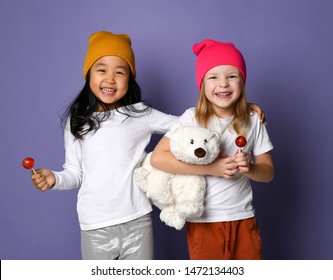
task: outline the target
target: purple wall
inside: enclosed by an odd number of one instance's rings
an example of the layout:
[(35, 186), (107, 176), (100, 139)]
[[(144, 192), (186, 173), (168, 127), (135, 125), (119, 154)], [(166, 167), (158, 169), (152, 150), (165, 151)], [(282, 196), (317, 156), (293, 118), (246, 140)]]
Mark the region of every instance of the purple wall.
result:
[[(57, 170), (61, 169), (64, 160), (63, 137), (58, 115), (83, 85), (82, 68), (88, 37), (92, 32), (105, 29), (117, 33), (128, 33), (132, 39), (137, 61), (137, 79), (143, 90), (144, 97), (160, 110), (179, 115), (188, 107), (194, 106), (198, 95), (196, 90), (194, 72), (195, 55), (190, 51), (193, 44), (205, 38), (234, 42), (243, 53), (247, 61), (248, 71), (247, 91), (249, 100), (258, 103), (264, 108), (268, 121), (267, 126), (275, 147), (273, 154), (276, 170), (276, 178), (271, 184), (255, 184), (255, 202), (262, 233), (265, 259), (333, 259), (332, 158), (332, 93), (333, 37), (332, 26), (333, 2), (328, 0), (237, 0), (168, 0), (126, 0), (118, 1), (60, 0), (56, 1), (34, 0), (0, 0), (0, 69), (2, 108), (0, 112), (3, 123), (1, 139), (0, 236), (0, 259), (80, 259), (80, 237), (76, 211), (76, 191), (40, 193), (31, 185), (28, 172), (21, 167), (21, 160), (27, 156), (35, 157), (37, 168), (44, 166)], [(156, 259), (187, 259), (185, 232), (169, 229), (160, 222), (155, 210)]]

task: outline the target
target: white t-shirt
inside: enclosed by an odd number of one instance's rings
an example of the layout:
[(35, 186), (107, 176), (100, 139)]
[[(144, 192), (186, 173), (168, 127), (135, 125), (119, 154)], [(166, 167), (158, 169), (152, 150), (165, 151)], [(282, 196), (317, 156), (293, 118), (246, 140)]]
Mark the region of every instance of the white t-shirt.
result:
[[(86, 136), (81, 140), (75, 140), (69, 129), (69, 124), (67, 123), (64, 136), (66, 156), (62, 172), (54, 172), (56, 179), (56, 183), (53, 189), (61, 190), (79, 188), (77, 206), (80, 226), (82, 230), (90, 230), (127, 222), (142, 216), (152, 211), (151, 204), (144, 194), (136, 185), (133, 179), (133, 170), (138, 167), (145, 155), (145, 149), (149, 143), (152, 135), (157, 133), (161, 134), (166, 132), (178, 118), (153, 109), (150, 114), (139, 117), (128, 117), (114, 110), (109, 119), (101, 123), (99, 130)], [(137, 108), (143, 108), (143, 103), (136, 103)]]
[[(252, 203), (253, 197), (250, 179), (238, 172), (232, 179), (227, 179), (220, 177), (206, 176), (207, 184), (204, 213), (201, 217), (188, 219), (191, 222), (218, 222), (231, 221), (249, 218), (254, 216), (255, 212)], [(247, 143), (243, 150), (245, 152), (256, 156), (268, 152), (274, 148), (270, 140), (265, 126), (260, 121), (257, 114), (255, 112), (250, 118), (250, 123), (246, 135)], [(221, 151), (225, 154), (232, 156), (240, 149), (235, 145), (236, 133), (230, 129), (230, 124), (232, 117), (228, 119), (214, 117), (208, 126), (209, 130), (216, 131), (220, 136)], [(179, 122), (184, 125), (194, 126), (198, 126), (195, 116), (195, 108), (190, 108), (179, 118)], [(166, 135), (170, 137), (168, 132)]]

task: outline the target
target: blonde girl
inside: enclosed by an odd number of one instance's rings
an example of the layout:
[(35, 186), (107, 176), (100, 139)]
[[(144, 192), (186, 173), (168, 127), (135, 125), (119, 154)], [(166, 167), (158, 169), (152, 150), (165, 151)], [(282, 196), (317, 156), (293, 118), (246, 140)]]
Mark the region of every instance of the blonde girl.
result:
[[(165, 135), (156, 147), (150, 161), (154, 167), (167, 172), (173, 173), (206, 175), (207, 185), (205, 204), (205, 211), (201, 217), (187, 220), (187, 231), (189, 254), (191, 259), (261, 259), (261, 239), (253, 205), (253, 196), (251, 184), (251, 180), (259, 182), (269, 182), (273, 179), (274, 173), (273, 163), (270, 152), (273, 148), (265, 126), (260, 121), (257, 113), (252, 113), (248, 108), (245, 91), (246, 75), (246, 66), (242, 53), (231, 43), (225, 43), (207, 39), (193, 46), (193, 50), (197, 57), (196, 66), (196, 80), (200, 95), (196, 108), (187, 109), (178, 121), (184, 125), (204, 126), (220, 134), (221, 156), (213, 163), (207, 166), (199, 166), (191, 165), (178, 161), (172, 156), (169, 146), (169, 133)], [(244, 136), (248, 142), (241, 151), (235, 144), (235, 139), (239, 136)]]

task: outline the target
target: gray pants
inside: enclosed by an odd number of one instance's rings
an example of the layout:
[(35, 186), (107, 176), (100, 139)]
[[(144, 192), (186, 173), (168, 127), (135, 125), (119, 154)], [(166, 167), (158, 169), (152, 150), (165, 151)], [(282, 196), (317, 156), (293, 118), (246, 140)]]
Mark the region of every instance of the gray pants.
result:
[(148, 214), (135, 220), (125, 223), (94, 230), (85, 231), (81, 231), (81, 242), (82, 258), (85, 260), (108, 260), (112, 259), (127, 260), (152, 260), (154, 256), (153, 232), (151, 214)]

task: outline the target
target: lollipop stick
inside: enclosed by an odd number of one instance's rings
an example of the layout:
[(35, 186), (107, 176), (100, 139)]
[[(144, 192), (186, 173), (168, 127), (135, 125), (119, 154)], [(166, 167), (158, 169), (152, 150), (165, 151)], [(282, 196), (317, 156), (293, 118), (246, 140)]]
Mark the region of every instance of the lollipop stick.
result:
[(35, 168), (31, 168), (31, 171), (35, 174), (37, 174), (35, 170), (33, 169)]

